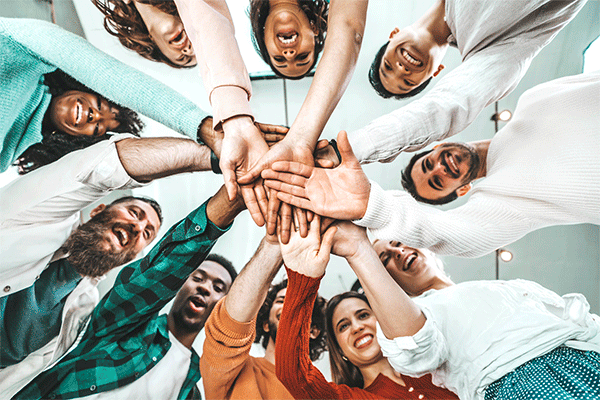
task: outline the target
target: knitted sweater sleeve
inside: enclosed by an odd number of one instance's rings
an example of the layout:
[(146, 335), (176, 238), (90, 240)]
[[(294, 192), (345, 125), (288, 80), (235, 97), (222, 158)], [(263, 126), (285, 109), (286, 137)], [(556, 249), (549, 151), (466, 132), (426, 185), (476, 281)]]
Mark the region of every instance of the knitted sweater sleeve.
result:
[(377, 398), (374, 394), (359, 388), (353, 388), (328, 382), (318, 369), (313, 365), (309, 357), (309, 333), (312, 310), (320, 282), (320, 278), (311, 278), (286, 268), (288, 277), (288, 285), (282, 314), (278, 329), (276, 344), (276, 373), (278, 378), (293, 396), (297, 399), (344, 399), (358, 398), (362, 399)]
[(0, 22), (1, 29), (27, 51), (46, 63), (60, 69), (86, 86), (114, 102), (120, 105), (131, 109), (161, 123), (178, 132), (195, 139), (198, 127), (208, 114), (182, 95), (164, 84), (102, 52), (87, 41), (53, 24), (38, 20), (2, 18)]
[(239, 323), (230, 317), (224, 305), (225, 297), (216, 304), (205, 325), (206, 338), (204, 342), (200, 365), (205, 393), (207, 399), (220, 399), (231, 398), (231, 393), (235, 385), (242, 370), (249, 359), (249, 353), (255, 334), (255, 326), (256, 320), (246, 323)]
[(417, 203), (406, 191), (385, 191), (376, 183), (371, 180), (371, 191), (366, 213), (363, 218), (354, 222), (360, 226), (367, 227), (378, 240), (396, 240), (416, 248), (428, 248), (437, 253), (455, 255), (465, 257), (478, 257), (489, 253), (499, 247), (517, 240), (537, 227), (538, 222), (526, 217), (518, 208), (505, 201), (484, 193), (473, 193), (466, 204), (454, 209), (444, 210)]

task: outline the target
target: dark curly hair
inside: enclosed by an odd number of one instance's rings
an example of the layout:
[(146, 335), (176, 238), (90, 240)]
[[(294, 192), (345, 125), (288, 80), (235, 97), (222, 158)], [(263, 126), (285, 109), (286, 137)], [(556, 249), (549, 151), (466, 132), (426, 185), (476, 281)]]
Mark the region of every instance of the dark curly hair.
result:
[(292, 80), (297, 80), (303, 78), (313, 69), (322, 50), (324, 45), (327, 28), (329, 4), (326, 0), (297, 0), (300, 8), (305, 14), (317, 33), (315, 36), (314, 59), (312, 64), (305, 74), (297, 77), (288, 77), (280, 73), (272, 64), (264, 39), (264, 29), (266, 21), (270, 11), (269, 0), (250, 0), (248, 12), (251, 24), (251, 37), (255, 50), (270, 67), (273, 72), (279, 77)]
[(359, 368), (346, 359), (344, 359), (344, 355), (337, 340), (333, 324), (333, 314), (338, 305), (344, 300), (350, 298), (356, 298), (361, 300), (371, 307), (367, 298), (363, 293), (359, 293), (355, 291), (349, 291), (337, 295), (330, 299), (327, 303), (325, 312), (327, 341), (330, 363), (332, 380), (337, 384), (344, 384), (351, 387), (364, 388), (364, 380)]
[[(311, 328), (316, 328), (319, 332), (318, 336), (309, 340), (309, 354), (311, 361), (316, 361), (327, 348), (327, 340), (325, 330), (325, 311), (326, 300), (320, 296), (317, 296), (313, 308), (311, 319)], [(256, 334), (254, 342), (259, 343), (266, 349), (269, 341), (270, 333), (264, 330), (264, 326), (269, 320), (269, 315), (274, 301), (278, 292), (287, 287), (288, 283), (287, 279), (275, 285), (272, 285), (268, 292), (265, 300), (258, 313), (256, 324)]]
[[(126, 3), (122, 0), (92, 0), (92, 2), (104, 15), (104, 27), (108, 33), (118, 38), (122, 45), (127, 48), (136, 52), (143, 57), (152, 61), (162, 62), (174, 68), (191, 68), (194, 66), (183, 66), (174, 63), (163, 54), (152, 39), (144, 22), (133, 1)], [(134, 0), (140, 3), (151, 5), (163, 12), (180, 18), (175, 4), (173, 0)]]
[(211, 253), (206, 257), (204, 261), (212, 261), (220, 265), (225, 269), (226, 269), (229, 274), (231, 278), (231, 282), (234, 282), (238, 274), (232, 262), (223, 256), (215, 253)]
[(378, 50), (369, 70), (368, 76), (370, 84), (380, 97), (386, 98), (403, 99), (415, 96), (423, 91), (428, 86), (432, 79), (431, 77), (409, 92), (404, 94), (395, 94), (388, 91), (383, 85), (379, 72), (381, 62), (389, 41), (388, 41)]
[(111, 207), (118, 204), (132, 201), (137, 200), (144, 202), (150, 205), (154, 209), (157, 214), (160, 223), (163, 224), (163, 218), (162, 209), (158, 203), (153, 199), (149, 197), (143, 196), (124, 196), (115, 200), (109, 204), (107, 208)]
[[(27, 148), (17, 159), (14, 164), (18, 167), (18, 173), (22, 175), (55, 161), (68, 153), (88, 147), (100, 141), (108, 139), (111, 135), (104, 135), (100, 137), (84, 136), (74, 136), (57, 130), (56, 126), (51, 122), (49, 107), (42, 121), (42, 141), (34, 144)], [(44, 76), (44, 83), (48, 86), (50, 94), (54, 97), (69, 91), (74, 90), (97, 94), (59, 69)], [(120, 125), (113, 131), (121, 133), (129, 133), (138, 136), (144, 125), (137, 113), (128, 108), (122, 107), (106, 99), (109, 105), (119, 110), (116, 119)]]

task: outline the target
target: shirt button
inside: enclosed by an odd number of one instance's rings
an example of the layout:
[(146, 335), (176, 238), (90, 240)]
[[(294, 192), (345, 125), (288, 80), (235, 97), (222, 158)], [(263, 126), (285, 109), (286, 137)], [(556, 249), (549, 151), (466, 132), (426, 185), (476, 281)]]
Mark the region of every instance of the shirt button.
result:
[(37, 275), (35, 278), (35, 280), (39, 280), (40, 276), (41, 275)]
[(414, 388), (412, 387), (411, 386), (408, 390), (408, 392), (410, 392), (414, 391)]
[(49, 399), (55, 399), (56, 398), (56, 394), (55, 393), (51, 393), (53, 394), (50, 394)]
[(196, 231), (200, 231), (201, 229), (201, 227), (197, 225), (195, 228)]
[(421, 394), (417, 397), (420, 399), (423, 399), (424, 397), (425, 396)]
[(157, 357), (153, 357), (152, 359), (155, 363), (157, 361)]
[(5, 286), (3, 290), (7, 293), (8, 292), (12, 289), (11, 288), (8, 284), (7, 286)]
[(524, 298), (525, 297), (529, 296), (528, 295), (527, 291), (526, 293), (523, 293)]
[(135, 372), (134, 374), (135, 378), (138, 378), (140, 374), (139, 372)]
[(94, 391), (96, 390), (96, 385), (92, 385), (89, 390), (93, 392)]

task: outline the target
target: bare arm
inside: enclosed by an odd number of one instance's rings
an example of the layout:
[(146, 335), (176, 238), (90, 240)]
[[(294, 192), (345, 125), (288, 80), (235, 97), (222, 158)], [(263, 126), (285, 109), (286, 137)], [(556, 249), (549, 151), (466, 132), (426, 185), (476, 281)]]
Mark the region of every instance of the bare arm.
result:
[(353, 74), (361, 47), (366, 20), (368, 0), (332, 0), (329, 12), (328, 31), (323, 52), (323, 56), (319, 63), (307, 96), (294, 122), (286, 139), (294, 143), (300, 143), (313, 150), (318, 139), (324, 127), (347, 87)]
[(263, 239), (254, 255), (240, 273), (234, 282), (225, 300), (225, 305), (227, 313), (235, 320), (242, 323), (252, 321), (256, 316), (265, 299), (268, 290), (272, 281), (282, 264), (282, 258), (279, 245), (275, 237), (269, 236)]
[(192, 140), (180, 138), (144, 138), (140, 139), (125, 139), (116, 143), (117, 152), (125, 171), (133, 178), (141, 182), (146, 182), (163, 177), (185, 172), (202, 171), (210, 170), (210, 148), (198, 144)]
[(389, 338), (415, 335), (425, 324), (426, 318), (420, 309), (408, 296), (393, 279), (382, 264), (378, 256), (367, 237), (365, 229), (346, 221), (337, 224), (339, 231), (335, 234), (332, 252), (346, 258), (351, 267), (358, 277), (385, 336)]

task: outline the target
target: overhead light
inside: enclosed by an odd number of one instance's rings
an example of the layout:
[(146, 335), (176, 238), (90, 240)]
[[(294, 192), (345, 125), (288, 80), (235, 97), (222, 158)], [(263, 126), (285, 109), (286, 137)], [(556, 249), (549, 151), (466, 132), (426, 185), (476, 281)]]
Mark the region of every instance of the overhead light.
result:
[(509, 262), (513, 259), (513, 255), (509, 250), (503, 249), (499, 249), (498, 252), (498, 254), (501, 260), (505, 262)]
[(508, 110), (504, 110), (500, 112), (493, 114), (491, 118), (492, 121), (501, 121), (505, 122), (510, 120), (512, 116), (512, 113)]

